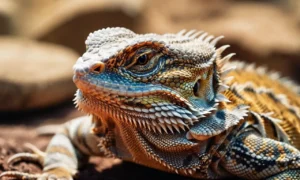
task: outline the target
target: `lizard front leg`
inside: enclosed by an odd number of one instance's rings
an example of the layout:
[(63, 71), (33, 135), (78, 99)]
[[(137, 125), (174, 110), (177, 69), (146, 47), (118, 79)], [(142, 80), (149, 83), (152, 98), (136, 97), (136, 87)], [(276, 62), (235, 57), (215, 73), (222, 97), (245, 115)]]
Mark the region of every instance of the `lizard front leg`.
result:
[(231, 145), (222, 162), (223, 166), (228, 171), (232, 174), (236, 176), (248, 179), (267, 179), (271, 180), (280, 179), (289, 179), (293, 180), (300, 179), (300, 151), (288, 144), (270, 139), (261, 137), (254, 132), (245, 132), (237, 137), (237, 138)]
[(22, 160), (35, 160), (39, 162), (43, 167), (43, 173), (35, 175), (31, 174), (14, 171), (8, 171), (1, 174), (0, 177), (10, 177), (20, 179), (61, 179), (68, 180), (72, 179), (77, 172), (78, 167), (82, 164), (85, 163), (90, 155), (101, 155), (103, 154), (98, 146), (98, 142), (95, 135), (90, 132), (92, 126), (92, 122), (91, 117), (84, 116), (73, 120), (65, 124), (62, 130), (53, 137), (48, 146), (45, 153), (42, 152), (33, 146), (29, 147), (33, 150), (34, 154), (24, 153), (17, 154), (8, 160), (11, 163)]

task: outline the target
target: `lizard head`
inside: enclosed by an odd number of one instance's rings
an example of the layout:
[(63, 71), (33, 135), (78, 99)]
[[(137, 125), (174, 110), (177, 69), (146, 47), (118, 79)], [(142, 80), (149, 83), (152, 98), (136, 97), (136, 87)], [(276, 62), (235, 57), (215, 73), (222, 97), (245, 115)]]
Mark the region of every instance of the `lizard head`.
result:
[[(222, 84), (220, 78), (220, 68), (218, 64), (218, 59), (220, 59), (220, 53), (228, 47), (226, 45), (216, 50), (215, 45), (221, 37), (214, 38), (206, 33), (193, 31), (186, 32), (182, 31), (176, 34), (137, 34), (125, 28), (109, 28), (96, 31), (88, 36), (86, 42), (87, 50), (78, 60), (74, 66), (74, 82), (78, 88), (75, 99), (79, 108), (90, 114), (94, 115), (98, 119), (107, 120), (111, 119), (116, 123), (120, 121), (131, 124), (137, 128), (144, 128), (155, 132), (166, 133), (187, 128), (216, 110), (221, 99), (219, 92), (222, 90)], [(231, 58), (230, 54), (225, 60)]]

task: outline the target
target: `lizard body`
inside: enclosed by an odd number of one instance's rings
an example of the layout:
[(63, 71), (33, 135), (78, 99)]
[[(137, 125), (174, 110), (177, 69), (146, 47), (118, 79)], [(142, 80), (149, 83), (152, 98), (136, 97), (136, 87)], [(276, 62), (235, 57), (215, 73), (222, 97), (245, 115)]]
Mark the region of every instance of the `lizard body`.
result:
[(222, 37), (215, 38), (202, 32), (188, 31), (182, 31), (176, 34), (136, 34), (126, 28), (108, 28), (91, 33), (86, 41), (87, 51), (78, 60), (74, 67), (74, 82), (78, 88), (75, 101), (78, 108), (92, 115), (73, 120), (65, 124), (64, 129), (53, 138), (44, 154), (33, 148), (35, 155), (22, 154), (16, 155), (9, 160), (11, 163), (23, 158), (37, 160), (44, 165), (44, 173), (40, 175), (31, 175), (18, 172), (5, 172), (1, 176), (19, 177), (33, 179), (54, 176), (59, 179), (63, 177), (72, 179), (78, 168), (88, 156), (93, 155), (116, 157), (164, 171), (197, 178), (210, 179), (216, 179), (228, 177), (239, 177), (247, 179), (300, 179), (300, 88), (289, 80), (279, 78), (278, 73), (269, 73), (264, 69), (240, 62), (229, 61), (233, 53), (223, 58), (221, 54), (228, 46), (216, 48), (216, 44)]

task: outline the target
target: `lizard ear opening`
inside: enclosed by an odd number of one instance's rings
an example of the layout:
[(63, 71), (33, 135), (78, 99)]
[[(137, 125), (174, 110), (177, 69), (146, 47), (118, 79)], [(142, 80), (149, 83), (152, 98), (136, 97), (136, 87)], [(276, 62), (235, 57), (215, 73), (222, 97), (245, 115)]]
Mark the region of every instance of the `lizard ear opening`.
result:
[(213, 74), (212, 69), (210, 69), (203, 73), (197, 80), (193, 88), (193, 93), (196, 97), (206, 101), (209, 102), (214, 99), (215, 95), (215, 91), (213, 85), (214, 87), (213, 83), (214, 79), (213, 78)]
[(200, 79), (198, 80), (197, 81), (194, 86), (193, 88), (193, 92), (195, 96), (198, 96), (199, 95), (200, 83)]

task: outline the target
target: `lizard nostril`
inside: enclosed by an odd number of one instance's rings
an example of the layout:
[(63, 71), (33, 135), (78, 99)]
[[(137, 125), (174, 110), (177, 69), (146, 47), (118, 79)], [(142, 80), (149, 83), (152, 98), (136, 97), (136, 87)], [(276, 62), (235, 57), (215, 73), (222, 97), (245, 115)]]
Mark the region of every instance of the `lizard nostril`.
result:
[(90, 69), (91, 72), (99, 74), (99, 73), (103, 72), (105, 68), (105, 64), (103, 63), (96, 63), (98, 64), (94, 64)]

